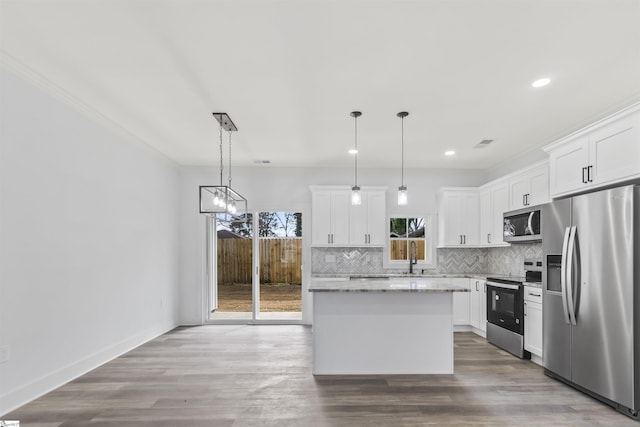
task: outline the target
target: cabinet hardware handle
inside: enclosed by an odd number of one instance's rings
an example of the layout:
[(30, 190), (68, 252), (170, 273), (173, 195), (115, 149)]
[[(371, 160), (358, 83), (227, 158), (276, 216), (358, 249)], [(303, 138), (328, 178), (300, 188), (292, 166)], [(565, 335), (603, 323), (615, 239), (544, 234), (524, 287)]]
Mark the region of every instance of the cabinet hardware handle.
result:
[(478, 285), (478, 281), (476, 281), (476, 291), (479, 291)]
[(332, 243), (331, 242), (331, 235), (330, 234), (326, 235), (328, 236), (328, 244)]
[(522, 202), (523, 206), (526, 206), (526, 196), (524, 193), (522, 197)]
[(462, 244), (462, 235), (459, 235), (460, 239), (460, 244)]
[(490, 244), (491, 242), (491, 233), (488, 233), (487, 236), (487, 243)]
[(524, 305), (524, 316), (527, 316), (527, 304), (525, 300)]
[(539, 297), (542, 295), (540, 294), (536, 294), (529, 292), (530, 297), (531, 296)]
[(589, 182), (593, 182), (592, 175), (593, 165), (589, 165), (587, 169), (587, 174), (588, 180)]
[(588, 182), (588, 178), (586, 176), (585, 178), (585, 173), (588, 172), (588, 168), (587, 167), (583, 167), (582, 170), (582, 182), (586, 184)]
[(466, 235), (463, 235), (463, 243), (466, 244)]

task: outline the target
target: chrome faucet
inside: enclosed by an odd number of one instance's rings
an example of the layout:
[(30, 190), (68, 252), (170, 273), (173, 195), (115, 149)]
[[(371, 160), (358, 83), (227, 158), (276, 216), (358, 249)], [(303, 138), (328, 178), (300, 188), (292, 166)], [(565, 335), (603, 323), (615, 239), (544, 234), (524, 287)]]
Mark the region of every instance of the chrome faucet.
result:
[(417, 265), (417, 248), (415, 240), (410, 242), (409, 261), (409, 274), (413, 274), (413, 265)]

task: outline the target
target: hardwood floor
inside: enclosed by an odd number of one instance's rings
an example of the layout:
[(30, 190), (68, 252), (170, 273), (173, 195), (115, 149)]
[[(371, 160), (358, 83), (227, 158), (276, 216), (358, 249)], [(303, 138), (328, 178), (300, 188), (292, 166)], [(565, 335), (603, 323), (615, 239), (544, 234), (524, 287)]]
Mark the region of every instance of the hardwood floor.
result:
[(178, 328), (102, 366), (1, 418), (21, 420), (21, 426), (182, 426), (376, 426), (467, 425), (640, 426), (607, 406), (544, 375), (542, 368), (528, 361), (522, 361), (498, 349), (472, 333), (455, 333), (455, 375), (313, 377), (311, 373), (311, 328), (302, 326), (243, 326), (213, 325), (209, 326)]

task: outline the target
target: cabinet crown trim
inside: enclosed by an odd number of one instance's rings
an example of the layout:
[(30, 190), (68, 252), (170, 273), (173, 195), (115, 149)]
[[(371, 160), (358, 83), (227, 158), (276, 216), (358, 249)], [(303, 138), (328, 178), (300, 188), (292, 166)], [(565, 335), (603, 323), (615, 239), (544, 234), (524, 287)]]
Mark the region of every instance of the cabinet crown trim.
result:
[(477, 188), (481, 191), (489, 189), (496, 185), (507, 184), (510, 179), (523, 175), (536, 169), (545, 166), (549, 166), (549, 159), (545, 159), (524, 167), (516, 170), (486, 183)]
[(600, 128), (632, 114), (640, 111), (640, 102), (637, 102), (615, 113), (594, 122), (580, 129), (562, 137), (549, 144), (542, 147), (542, 148), (547, 154), (565, 143), (586, 135)]

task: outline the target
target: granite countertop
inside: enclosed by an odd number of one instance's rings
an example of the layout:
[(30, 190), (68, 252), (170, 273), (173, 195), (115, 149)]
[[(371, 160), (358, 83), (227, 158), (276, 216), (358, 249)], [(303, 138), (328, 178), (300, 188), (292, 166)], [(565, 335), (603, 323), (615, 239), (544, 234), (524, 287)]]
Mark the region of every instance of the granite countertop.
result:
[(366, 273), (312, 273), (312, 279), (319, 278), (338, 279), (361, 278), (366, 279), (383, 278), (461, 278), (484, 279), (488, 277), (500, 277), (507, 278), (512, 277), (503, 274), (483, 273), (415, 273), (411, 274), (399, 272), (397, 273), (374, 273), (370, 274)]
[(422, 278), (404, 277), (391, 277), (387, 278), (368, 278), (361, 280), (352, 280), (345, 278), (342, 280), (312, 280), (311, 284), (309, 288), (309, 292), (471, 292), (468, 288), (447, 283), (440, 283)]

